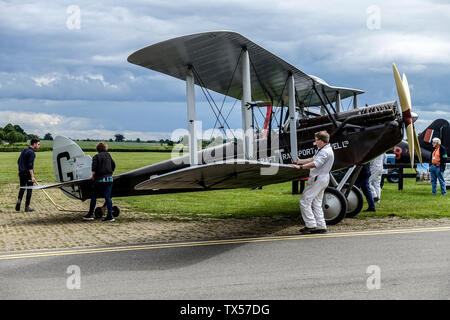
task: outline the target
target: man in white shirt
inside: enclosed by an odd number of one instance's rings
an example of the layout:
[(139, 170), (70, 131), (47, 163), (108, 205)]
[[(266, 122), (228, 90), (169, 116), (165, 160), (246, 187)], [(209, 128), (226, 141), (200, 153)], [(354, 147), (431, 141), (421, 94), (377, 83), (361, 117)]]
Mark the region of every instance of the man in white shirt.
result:
[(318, 149), (313, 158), (303, 159), (298, 159), (297, 164), (292, 165), (298, 169), (310, 169), (309, 179), (306, 187), (303, 192), (299, 202), (303, 220), (305, 223), (305, 228), (301, 229), (300, 233), (304, 234), (319, 233), (326, 233), (327, 229), (322, 208), (322, 201), (324, 194), (324, 192), (329, 183), (329, 174), (332, 168), (334, 161), (334, 155), (333, 150), (329, 143), (329, 134), (325, 131), (321, 131), (316, 133), (315, 134), (315, 141)]

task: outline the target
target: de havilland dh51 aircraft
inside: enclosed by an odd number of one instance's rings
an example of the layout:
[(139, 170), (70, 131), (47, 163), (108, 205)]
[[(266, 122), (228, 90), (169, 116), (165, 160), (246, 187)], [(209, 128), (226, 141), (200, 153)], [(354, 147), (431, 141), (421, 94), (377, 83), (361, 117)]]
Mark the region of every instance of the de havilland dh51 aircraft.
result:
[[(325, 129), (330, 135), (330, 142), (336, 155), (332, 171), (350, 168), (339, 184), (335, 179), (326, 190), (323, 205), (327, 224), (335, 224), (342, 220), (348, 212), (358, 205), (355, 194), (360, 191), (353, 185), (360, 166), (397, 145), (402, 139), (406, 128), (411, 151), (417, 144), (417, 138), (411, 118), (411, 100), (405, 75), (402, 80), (397, 69), (393, 66), (401, 110), (395, 101), (376, 104), (358, 108), (357, 95), (362, 94), (361, 90), (330, 86), (322, 79), (305, 73), (241, 35), (231, 31), (214, 31), (184, 36), (157, 43), (136, 51), (128, 57), (128, 62), (186, 81), (186, 88), (189, 141), (189, 154), (184, 155), (113, 176), (112, 197), (118, 197), (240, 188), (251, 188), (309, 177), (309, 170), (299, 170), (289, 165), (298, 158), (310, 158), (317, 148), (314, 144), (314, 133)], [(243, 135), (221, 145), (199, 150), (197, 146), (196, 129), (195, 85), (241, 101), (242, 127)], [(66, 195), (83, 201), (90, 198), (92, 193), (91, 160), (76, 143), (65, 137), (57, 136), (54, 141), (53, 152), (54, 169), (58, 183), (29, 187), (36, 189), (59, 187)], [(214, 104), (216, 120), (222, 130), (229, 126), (221, 108)], [(255, 114), (264, 108), (267, 113), (262, 131), (255, 128)], [(354, 104), (344, 111), (342, 100), (352, 98)], [(101, 216), (101, 208), (96, 208), (96, 215)]]

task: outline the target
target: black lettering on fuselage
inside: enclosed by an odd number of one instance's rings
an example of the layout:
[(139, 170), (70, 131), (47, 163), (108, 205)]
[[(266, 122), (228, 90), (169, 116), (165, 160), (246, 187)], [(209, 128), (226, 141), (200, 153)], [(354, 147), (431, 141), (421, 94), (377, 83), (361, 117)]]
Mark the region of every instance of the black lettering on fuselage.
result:
[[(57, 155), (56, 160), (58, 168), (58, 171), (60, 182), (62, 182), (64, 181), (62, 171), (61, 164), (61, 160), (62, 158), (66, 158), (68, 161), (70, 158), (70, 154), (66, 151), (67, 152), (62, 152)], [(69, 179), (68, 181), (74, 180), (73, 173), (71, 172), (70, 171), (67, 175)]]

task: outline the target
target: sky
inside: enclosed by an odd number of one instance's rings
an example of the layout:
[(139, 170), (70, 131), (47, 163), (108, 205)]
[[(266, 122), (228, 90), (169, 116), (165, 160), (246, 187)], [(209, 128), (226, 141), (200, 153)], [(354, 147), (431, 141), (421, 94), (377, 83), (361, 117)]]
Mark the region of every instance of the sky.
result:
[[(185, 82), (127, 62), (127, 57), (135, 51), (152, 44), (179, 36), (215, 30), (230, 30), (241, 34), (305, 72), (320, 77), (331, 85), (362, 89), (366, 93), (358, 97), (359, 105), (398, 100), (391, 66), (394, 61), (400, 72), (407, 75), (411, 91), (413, 109), (419, 116), (415, 127), (419, 133), (436, 118), (450, 119), (450, 2), (442, 0), (342, 1), (323, 0), (319, 1), (231, 0), (111, 1), (4, 1), (0, 1), (0, 127), (8, 123), (19, 124), (27, 132), (42, 136), (48, 131), (54, 136), (59, 134), (76, 139), (109, 139), (119, 132), (127, 139), (151, 140), (155, 139), (178, 138), (176, 132), (187, 127)], [(204, 131), (214, 127), (215, 116), (197, 87), (197, 115)], [(229, 124), (232, 129), (241, 128), (240, 103), (233, 109), (234, 100), (225, 101), (230, 111)]]

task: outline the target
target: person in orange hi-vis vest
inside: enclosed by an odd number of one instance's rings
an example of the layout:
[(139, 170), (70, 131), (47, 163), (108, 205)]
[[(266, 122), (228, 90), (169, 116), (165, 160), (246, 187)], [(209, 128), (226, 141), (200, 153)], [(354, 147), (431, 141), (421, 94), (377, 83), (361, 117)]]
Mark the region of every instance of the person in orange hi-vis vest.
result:
[(443, 175), (445, 169), (447, 157), (447, 151), (445, 147), (441, 145), (441, 140), (438, 138), (433, 138), (432, 143), (434, 148), (431, 159), (430, 168), (430, 172), (432, 188), (432, 194), (435, 195), (437, 194), (437, 180), (439, 180), (440, 187), (442, 195), (446, 195), (446, 188), (445, 181)]

